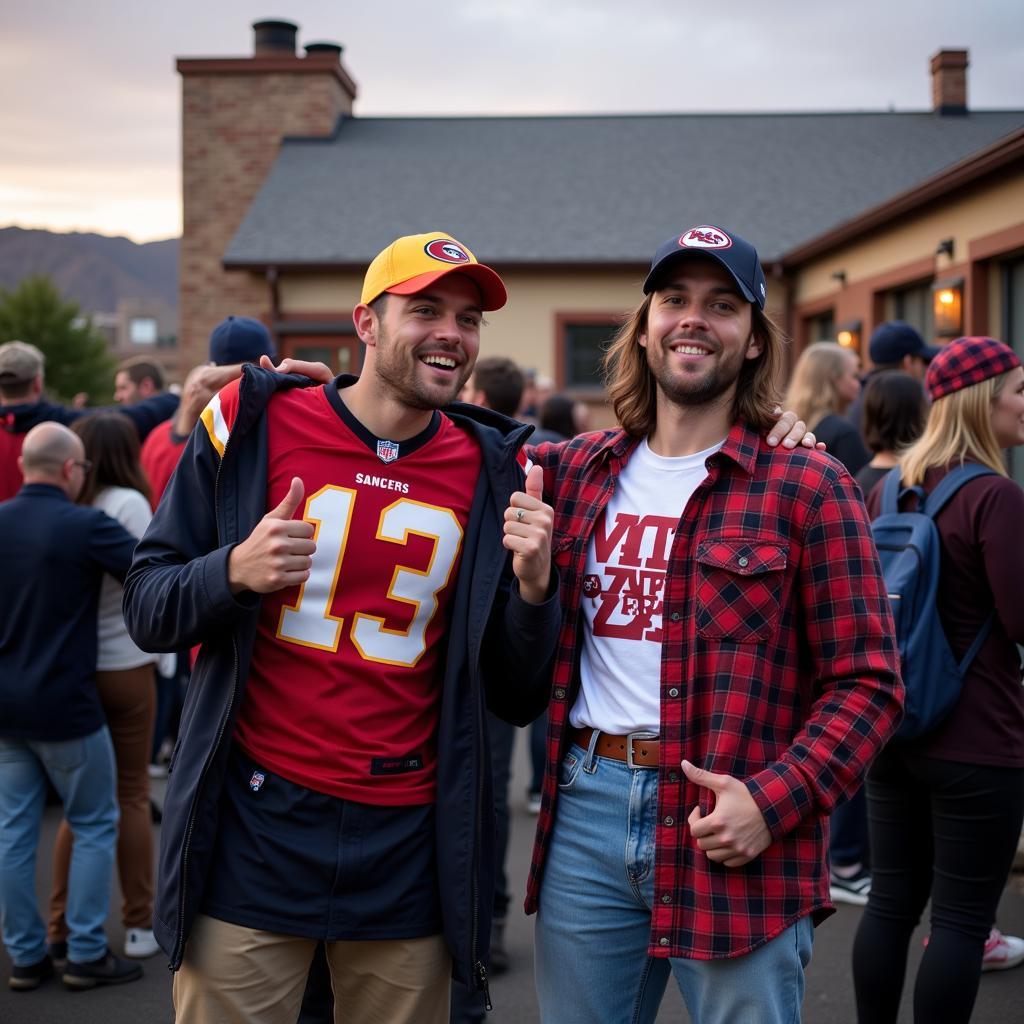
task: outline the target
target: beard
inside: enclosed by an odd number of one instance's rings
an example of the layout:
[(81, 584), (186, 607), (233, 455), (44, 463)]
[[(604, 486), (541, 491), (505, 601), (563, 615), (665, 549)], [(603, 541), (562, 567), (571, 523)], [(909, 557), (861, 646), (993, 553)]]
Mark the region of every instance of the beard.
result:
[(668, 344), (680, 341), (693, 341), (713, 346), (713, 351), (721, 349), (712, 339), (700, 333), (694, 332), (681, 337), (676, 337), (658, 347), (653, 358), (650, 344), (647, 348), (648, 366), (660, 391), (671, 401), (683, 406), (700, 406), (715, 403), (734, 388), (741, 374), (744, 365), (747, 347), (731, 356), (721, 356), (700, 375), (683, 373), (673, 369), (670, 364), (671, 355), (667, 351)]
[(382, 322), (379, 327), (375, 358), (375, 373), (385, 389), (405, 407), (420, 410), (434, 410), (454, 402), (472, 371), (473, 363), (468, 359), (460, 365), (447, 382), (432, 383), (424, 379), (425, 374), (430, 372), (429, 368), (420, 362), (418, 352), (393, 343)]

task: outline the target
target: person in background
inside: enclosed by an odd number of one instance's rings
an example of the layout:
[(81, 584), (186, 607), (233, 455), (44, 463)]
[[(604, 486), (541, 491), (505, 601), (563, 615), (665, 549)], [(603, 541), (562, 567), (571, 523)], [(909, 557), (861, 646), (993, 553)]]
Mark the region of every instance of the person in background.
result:
[(876, 484), (898, 463), (901, 453), (919, 438), (927, 417), (927, 402), (919, 380), (902, 371), (890, 371), (870, 377), (866, 386), (863, 401), (863, 437), (874, 457), (854, 475), (865, 496), (869, 495)]
[(845, 465), (851, 475), (855, 475), (871, 458), (857, 431), (843, 415), (850, 404), (860, 393), (859, 360), (856, 353), (833, 342), (816, 342), (803, 351), (796, 363), (784, 403), (805, 420), (818, 439), (825, 443), (827, 452)]
[(152, 505), (155, 510), (185, 448), (188, 438), (200, 415), (215, 393), (240, 375), (242, 363), (259, 363), (263, 357), (271, 361), (276, 358), (276, 348), (268, 330), (260, 321), (245, 316), (229, 316), (214, 328), (209, 341), (209, 363), (195, 367), (186, 377), (178, 409), (173, 417), (153, 430), (142, 445), (141, 462), (152, 491)]
[(115, 403), (125, 405), (133, 404), (158, 395), (164, 392), (165, 386), (163, 370), (158, 364), (145, 357), (135, 357), (122, 362), (115, 374), (113, 395)]
[[(67, 426), (79, 419), (98, 411), (50, 402), (44, 396), (44, 355), (37, 347), (22, 341), (14, 340), (0, 345), (0, 501), (14, 496), (20, 486), (21, 477), (17, 462), (26, 433), (39, 423), (53, 421)], [(161, 393), (131, 405), (119, 405), (104, 411), (115, 411), (127, 417), (133, 424), (141, 441), (160, 423), (173, 415), (178, 405), (178, 396), (168, 393)]]
[(111, 738), (96, 691), (97, 607), (104, 572), (123, 580), (131, 560), (135, 538), (102, 511), (74, 504), (89, 470), (81, 440), (66, 427), (46, 421), (27, 433), (19, 460), (25, 484), (15, 497), (0, 504), (0, 799), (0, 929), (13, 966), (8, 985), (18, 991), (33, 990), (54, 973), (54, 963), (46, 947), (46, 930), (36, 904), (34, 867), (48, 779), (62, 799), (65, 814), (75, 838), (67, 899), (68, 959), (63, 968), (63, 984), (76, 990), (135, 980), (143, 975), (141, 966), (119, 958), (109, 950), (104, 929), (110, 901), (118, 812), (115, 800), (115, 765)]
[[(825, 442), (828, 453), (843, 463), (854, 477), (870, 460), (870, 454), (857, 431), (843, 415), (850, 402), (858, 396), (861, 386), (858, 374), (859, 360), (855, 353), (832, 342), (818, 342), (808, 347), (800, 356), (794, 369), (787, 394), (787, 403), (804, 418), (820, 440)], [(866, 799), (860, 787), (852, 796), (838, 804), (831, 816), (830, 829), (830, 895), (833, 900), (855, 905), (865, 905), (871, 882), (869, 860)]]
[[(862, 382), (865, 388), (876, 376), (892, 371), (903, 371), (923, 384), (928, 365), (941, 348), (926, 343), (920, 333), (910, 323), (900, 320), (882, 322), (874, 330), (870, 338), (868, 353), (872, 366)], [(864, 434), (862, 392), (847, 408), (845, 416), (860, 432)]]
[[(491, 935), (491, 974), (498, 975), (508, 970), (510, 958), (504, 940), (510, 896), (506, 865), (510, 823), (508, 795), (516, 727), (488, 711), (487, 720), (489, 736), (496, 830), (495, 853), (495, 878)], [(474, 369), (460, 395), (462, 401), (514, 418), (520, 406), (524, 385), (524, 375), (515, 362), (507, 357), (484, 357), (477, 360)], [(466, 1024), (484, 1019), (484, 1001), (481, 993), (470, 992), (465, 986), (455, 985), (453, 989), (452, 1024)]]
[[(124, 955), (140, 960), (159, 952), (152, 930), (153, 898), (153, 840), (150, 816), (148, 766), (156, 706), (155, 667), (161, 656), (142, 652), (129, 638), (122, 611), (122, 585), (110, 575), (103, 578), (99, 601), (96, 687), (113, 743), (117, 773), (117, 798), (120, 814), (117, 845), (117, 866), (123, 900), (122, 919), (126, 932)], [(97, 508), (118, 522), (137, 539), (142, 536), (150, 521), (149, 488), (139, 462), (139, 444), (135, 431), (123, 416), (105, 412), (76, 421), (72, 429), (81, 438), (90, 467), (77, 503)], [(63, 820), (56, 836), (47, 944), (56, 963), (67, 959), (68, 926), (65, 917), (73, 837), (67, 822)]]
[[(951, 343), (930, 363), (925, 385), (932, 402), (924, 433), (900, 460), (902, 484), (931, 493), (951, 468), (973, 462), (993, 471), (970, 480), (957, 491), (935, 520), (942, 547), (937, 609), (952, 652), (959, 662), (989, 622), (990, 630), (966, 672), (959, 701), (937, 726), (915, 740), (888, 744), (869, 771), (867, 785), (874, 881), (853, 947), (853, 967), (858, 1019), (863, 1024), (891, 1024), (896, 1021), (905, 978), (909, 941), (927, 903), (931, 900), (930, 937), (914, 982), (914, 1020), (918, 1024), (967, 1022), (971, 1016), (984, 959), (991, 951), (994, 966), (1012, 966), (1024, 959), (1024, 942), (991, 928), (1024, 820), (1024, 700), (1018, 644), (1024, 644), (1024, 603), (1021, 599), (1024, 546), (1011, 542), (1024, 522), (1024, 491), (1006, 475), (1002, 449), (1024, 445), (1024, 368), (1012, 349), (991, 338), (969, 337)], [(881, 484), (868, 497), (869, 513), (879, 514)], [(914, 493), (906, 495), (900, 508), (913, 509)]]

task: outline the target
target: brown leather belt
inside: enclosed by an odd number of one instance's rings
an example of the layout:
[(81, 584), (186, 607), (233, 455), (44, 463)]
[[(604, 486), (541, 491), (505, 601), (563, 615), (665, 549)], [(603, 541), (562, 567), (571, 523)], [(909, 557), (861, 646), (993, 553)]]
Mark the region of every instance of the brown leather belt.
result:
[[(631, 767), (659, 768), (660, 739), (641, 732), (620, 736), (600, 732), (594, 750), (597, 755), (626, 763)], [(589, 727), (572, 729), (570, 733), (570, 741), (585, 749), (589, 749), (592, 736), (595, 730)]]

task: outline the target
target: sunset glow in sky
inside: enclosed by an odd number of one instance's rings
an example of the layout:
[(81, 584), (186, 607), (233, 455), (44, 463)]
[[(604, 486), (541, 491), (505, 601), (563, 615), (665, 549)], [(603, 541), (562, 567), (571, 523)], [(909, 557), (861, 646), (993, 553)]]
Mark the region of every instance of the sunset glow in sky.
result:
[(141, 242), (180, 234), (180, 80), (173, 67), (176, 56), (249, 56), (254, 19), (279, 16), (299, 23), (299, 44), (329, 40), (345, 45), (344, 62), (359, 86), (356, 115), (459, 114), (930, 109), (928, 57), (943, 46), (969, 48), (968, 101), (972, 109), (1024, 108), (1024, 13), (1019, 0), (864, 0), (858, 5), (828, 5), (802, 0), (773, 5), (745, 0), (724, 4), (695, 3), (691, 0), (603, 0), (440, 0), (434, 4), (397, 0), (382, 7), (313, 0), (283, 3), (276, 12), (243, 0), (159, 5), (100, 0), (84, 4), (37, 0), (30, 4), (4, 4), (0, 19), (0, 224), (122, 234)]

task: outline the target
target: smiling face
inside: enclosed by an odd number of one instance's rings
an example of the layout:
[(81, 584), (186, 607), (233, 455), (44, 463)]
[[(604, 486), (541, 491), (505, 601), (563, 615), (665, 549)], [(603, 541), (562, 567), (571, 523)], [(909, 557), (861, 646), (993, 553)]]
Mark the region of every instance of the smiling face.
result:
[(1009, 448), (1024, 444), (1024, 367), (1016, 367), (1008, 372), (1002, 387), (992, 403), (991, 420), (994, 435), (1000, 448)]
[(679, 405), (691, 406), (704, 405), (723, 398), (731, 403), (744, 360), (756, 358), (761, 352), (761, 345), (752, 336), (752, 305), (742, 297), (728, 271), (713, 259), (696, 257), (679, 262), (670, 269), (652, 294), (645, 332), (638, 341), (646, 348), (648, 364), (662, 396)]
[(409, 296), (387, 294), (382, 310), (365, 319), (368, 336), (362, 338), (368, 344), (366, 369), (373, 373), (383, 392), (409, 408), (420, 410), (436, 409), (454, 401), (472, 372), (478, 353), (482, 318), (480, 294), (475, 284), (463, 275), (452, 273), (431, 284), (426, 290)]

